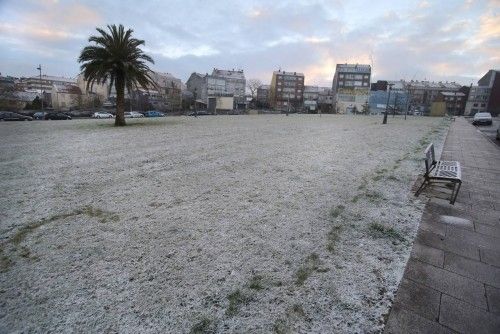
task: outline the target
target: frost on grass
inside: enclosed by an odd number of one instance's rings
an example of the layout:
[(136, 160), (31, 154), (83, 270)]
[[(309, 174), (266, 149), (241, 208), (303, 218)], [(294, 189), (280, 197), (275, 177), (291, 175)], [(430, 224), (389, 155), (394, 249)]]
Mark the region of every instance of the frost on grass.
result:
[(256, 332), (375, 332), (381, 330), (403, 271), (424, 205), (409, 192), (416, 177), (423, 169), (421, 158), (426, 145), (433, 140), (438, 154), (448, 125), (436, 118), (389, 119), (389, 124), (383, 126), (379, 117), (355, 117), (328, 115), (268, 116), (146, 119), (129, 121), (135, 125), (117, 129), (107, 120), (0, 124), (0, 190), (0, 233), (0, 288), (2, 327), (6, 332), (175, 332), (179, 333)]

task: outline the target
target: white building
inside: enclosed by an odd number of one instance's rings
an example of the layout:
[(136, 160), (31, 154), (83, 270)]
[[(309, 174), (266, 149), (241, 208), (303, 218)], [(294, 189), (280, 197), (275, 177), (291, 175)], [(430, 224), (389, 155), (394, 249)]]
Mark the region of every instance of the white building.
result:
[(361, 111), (364, 105), (366, 105), (369, 99), (371, 72), (371, 65), (355, 64), (337, 64), (332, 86), (336, 108), (338, 113), (351, 113), (356, 110)]

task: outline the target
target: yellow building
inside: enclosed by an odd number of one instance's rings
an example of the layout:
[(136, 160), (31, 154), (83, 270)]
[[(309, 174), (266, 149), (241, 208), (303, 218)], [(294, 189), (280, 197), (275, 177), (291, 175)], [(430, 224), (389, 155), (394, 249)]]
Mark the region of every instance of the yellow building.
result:
[(447, 108), (446, 107), (446, 102), (444, 101), (435, 101), (431, 103), (430, 116), (445, 116)]

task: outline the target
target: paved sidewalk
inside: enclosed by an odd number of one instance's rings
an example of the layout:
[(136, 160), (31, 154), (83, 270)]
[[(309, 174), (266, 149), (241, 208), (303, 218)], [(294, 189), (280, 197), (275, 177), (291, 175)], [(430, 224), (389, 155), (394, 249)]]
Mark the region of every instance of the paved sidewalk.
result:
[(443, 149), (441, 160), (457, 160), (461, 162), (463, 184), (454, 207), (446, 199), (432, 198), (426, 206), (406, 269), (400, 285), (384, 333), (500, 333), (500, 149), (463, 118), (458, 118), (452, 124)]

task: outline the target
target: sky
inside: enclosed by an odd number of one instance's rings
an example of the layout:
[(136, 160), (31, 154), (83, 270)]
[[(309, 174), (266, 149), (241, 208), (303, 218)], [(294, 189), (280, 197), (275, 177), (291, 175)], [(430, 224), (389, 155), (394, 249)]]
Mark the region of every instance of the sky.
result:
[(151, 69), (171, 73), (185, 82), (192, 72), (210, 73), (214, 67), (225, 69), (243, 69), (247, 79), (255, 78), (269, 84), (274, 70), (303, 72), (308, 85), (331, 86), (336, 63), (372, 64), (372, 80), (420, 80), (453, 81), (467, 85), (474, 83), (491, 68), (500, 69), (500, 0), (407, 0), (403, 1), (283, 0), (209, 0), (158, 1), (148, 0), (124, 0), (120, 1), (100, 0), (79, 1), (67, 0), (0, 0), (0, 74), (15, 76), (29, 76), (38, 74), (36, 67), (42, 65), (42, 74), (75, 77), (79, 72), (78, 55), (82, 48), (89, 44), (88, 37), (96, 33), (95, 28), (120, 23), (134, 30), (134, 37), (147, 41), (144, 50), (156, 60)]

